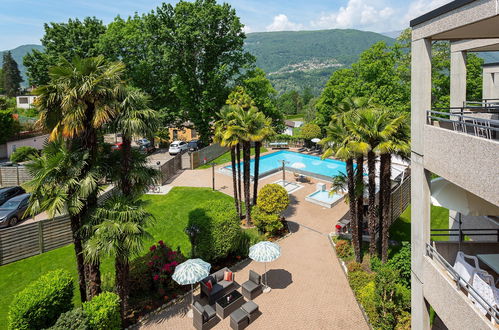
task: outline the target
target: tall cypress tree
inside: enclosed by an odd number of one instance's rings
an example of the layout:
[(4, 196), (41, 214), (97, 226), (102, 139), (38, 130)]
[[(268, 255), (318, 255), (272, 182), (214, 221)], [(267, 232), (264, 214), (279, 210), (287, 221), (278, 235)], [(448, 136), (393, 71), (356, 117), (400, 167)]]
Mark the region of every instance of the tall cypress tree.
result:
[(16, 62), (13, 58), (11, 53), (12, 52), (8, 51), (3, 54), (3, 64), (2, 68), (3, 74), (3, 87), (5, 94), (11, 97), (18, 95), (20, 91), (20, 84), (23, 80), (22, 78)]

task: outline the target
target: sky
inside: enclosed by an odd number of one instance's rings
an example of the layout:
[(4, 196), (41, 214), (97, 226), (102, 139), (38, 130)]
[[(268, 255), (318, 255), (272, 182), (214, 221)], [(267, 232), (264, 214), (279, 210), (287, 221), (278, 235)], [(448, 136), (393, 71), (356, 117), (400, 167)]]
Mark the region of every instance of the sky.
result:
[[(329, 29), (338, 28), (342, 29), (349, 28), (378, 32), (389, 32), (401, 30), (407, 27), (410, 19), (417, 17), (450, 1), (449, 0), (298, 0), (224, 0), (235, 8), (238, 15), (245, 25), (245, 32), (308, 30)], [(101, 19), (106, 23), (110, 22), (118, 15), (125, 17), (132, 15), (136, 12), (142, 13), (151, 11), (163, 2), (175, 3), (178, 1), (144, 0), (0, 0), (0, 50), (12, 49), (23, 44), (40, 44), (40, 39), (43, 34), (43, 24), (47, 22), (64, 22), (71, 18), (83, 18), (87, 16), (94, 16)]]

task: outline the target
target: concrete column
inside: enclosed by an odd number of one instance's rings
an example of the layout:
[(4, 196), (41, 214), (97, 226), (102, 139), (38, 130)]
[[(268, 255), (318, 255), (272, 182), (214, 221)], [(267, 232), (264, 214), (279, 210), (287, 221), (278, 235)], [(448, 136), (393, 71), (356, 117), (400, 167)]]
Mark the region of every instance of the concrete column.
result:
[(430, 240), (430, 173), (424, 169), (424, 151), (423, 147), (424, 135), (424, 129), (426, 122), (426, 111), (431, 109), (431, 41), (427, 39), (412, 40), (411, 87), (411, 282), (412, 328), (420, 330), (430, 329), (429, 315), (423, 292), (423, 265), (425, 253), (425, 246)]
[[(466, 66), (466, 51), (452, 51), (450, 58), (450, 107), (462, 107), (465, 100), (466, 102), (466, 77), (467, 73)], [(454, 110), (453, 112), (458, 112)], [(451, 47), (452, 50), (452, 44)]]

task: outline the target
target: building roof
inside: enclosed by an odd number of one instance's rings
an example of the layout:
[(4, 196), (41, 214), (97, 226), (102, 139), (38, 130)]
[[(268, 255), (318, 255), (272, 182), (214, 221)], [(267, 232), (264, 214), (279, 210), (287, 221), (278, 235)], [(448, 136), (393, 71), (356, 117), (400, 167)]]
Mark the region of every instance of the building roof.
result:
[(410, 21), (410, 28), (420, 24), (440, 16), (458, 8), (473, 2), (476, 0), (455, 0), (444, 5), (431, 11), (416, 18)]
[(295, 127), (295, 122), (291, 120), (285, 120), (285, 125), (289, 127)]

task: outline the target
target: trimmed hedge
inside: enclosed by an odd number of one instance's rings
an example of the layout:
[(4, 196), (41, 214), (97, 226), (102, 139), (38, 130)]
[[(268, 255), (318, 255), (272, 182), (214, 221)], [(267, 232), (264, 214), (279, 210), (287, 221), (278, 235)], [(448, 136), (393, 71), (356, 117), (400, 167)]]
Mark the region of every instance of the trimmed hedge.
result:
[(88, 323), (88, 319), (84, 310), (80, 307), (79, 307), (65, 313), (61, 314), (54, 326), (48, 330), (90, 330)]
[(188, 227), (196, 227), (199, 231), (195, 237), (193, 243), (194, 255), (208, 261), (212, 261), (226, 257), (238, 247), (238, 241), (241, 230), (239, 220), (236, 212), (233, 207), (228, 207), (226, 202), (218, 201), (208, 201), (199, 205), (198, 208), (190, 212), (189, 217), (189, 222)]
[(283, 228), (283, 224), (278, 214), (272, 213), (268, 213), (263, 211), (257, 206), (252, 209), (252, 217), (254, 225), (258, 228), (259, 231), (267, 234), (272, 235), (276, 233)]
[(9, 329), (43, 329), (52, 326), (57, 320), (61, 314), (73, 308), (72, 299), (74, 286), (72, 277), (67, 271), (61, 270), (56, 270), (47, 273), (29, 285), (15, 296), (10, 306), (9, 315)]
[(108, 330), (121, 329), (120, 304), (120, 299), (115, 293), (109, 292), (104, 292), (95, 297), (91, 301), (83, 303), (83, 308), (87, 316), (90, 329), (95, 330)]
[(258, 194), (257, 203), (258, 207), (263, 211), (269, 213), (279, 214), (285, 210), (288, 206), (290, 202), (288, 194), (285, 188), (278, 184), (266, 184), (262, 188)]

